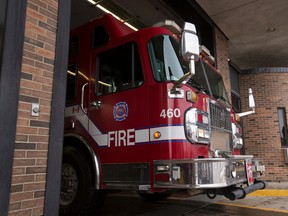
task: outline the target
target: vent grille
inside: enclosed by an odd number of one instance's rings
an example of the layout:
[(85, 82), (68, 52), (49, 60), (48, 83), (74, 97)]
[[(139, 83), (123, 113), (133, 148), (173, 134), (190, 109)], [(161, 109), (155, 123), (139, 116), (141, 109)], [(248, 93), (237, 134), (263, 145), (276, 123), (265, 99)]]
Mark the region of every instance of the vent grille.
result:
[(229, 111), (224, 107), (218, 104), (214, 103), (212, 102), (214, 101), (209, 100), (210, 125), (211, 127), (211, 149), (216, 150), (214, 149), (219, 149), (223, 151), (232, 151), (232, 133), (231, 116)]

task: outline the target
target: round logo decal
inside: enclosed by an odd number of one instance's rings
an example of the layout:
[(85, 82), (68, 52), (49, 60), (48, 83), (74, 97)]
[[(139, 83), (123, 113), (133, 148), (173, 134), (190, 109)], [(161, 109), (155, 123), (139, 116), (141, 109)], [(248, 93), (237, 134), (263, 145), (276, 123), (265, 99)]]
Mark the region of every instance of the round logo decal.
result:
[(113, 116), (114, 114), (114, 119), (117, 121), (122, 121), (126, 119), (128, 115), (128, 104), (125, 103), (127, 102), (121, 102), (117, 103), (114, 107)]

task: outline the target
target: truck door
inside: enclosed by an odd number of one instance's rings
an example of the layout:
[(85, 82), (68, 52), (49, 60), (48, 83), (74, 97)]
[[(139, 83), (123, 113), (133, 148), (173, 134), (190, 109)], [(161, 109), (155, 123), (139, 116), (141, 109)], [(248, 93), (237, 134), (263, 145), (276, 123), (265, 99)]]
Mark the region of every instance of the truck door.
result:
[(149, 131), (148, 127), (149, 117), (148, 108), (149, 104), (148, 95), (148, 85), (145, 81), (144, 75), (141, 64), (139, 52), (136, 44), (131, 42), (116, 47), (103, 52), (92, 54), (92, 73), (94, 73), (95, 79), (90, 87), (89, 124), (89, 130), (95, 142), (96, 146), (100, 147), (99, 154), (102, 154), (101, 159), (101, 163), (113, 163), (138, 162), (148, 161), (149, 157), (147, 144), (149, 140)]

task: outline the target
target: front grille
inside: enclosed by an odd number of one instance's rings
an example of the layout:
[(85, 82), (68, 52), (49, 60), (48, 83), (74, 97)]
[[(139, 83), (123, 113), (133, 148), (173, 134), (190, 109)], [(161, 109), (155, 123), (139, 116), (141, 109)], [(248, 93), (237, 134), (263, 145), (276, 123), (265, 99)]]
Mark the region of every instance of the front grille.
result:
[(220, 105), (211, 100), (209, 100), (209, 112), (210, 116), (211, 136), (211, 149), (216, 150), (214, 149), (219, 149), (223, 151), (232, 151), (232, 132), (231, 117), (230, 113), (227, 109), (227, 108)]

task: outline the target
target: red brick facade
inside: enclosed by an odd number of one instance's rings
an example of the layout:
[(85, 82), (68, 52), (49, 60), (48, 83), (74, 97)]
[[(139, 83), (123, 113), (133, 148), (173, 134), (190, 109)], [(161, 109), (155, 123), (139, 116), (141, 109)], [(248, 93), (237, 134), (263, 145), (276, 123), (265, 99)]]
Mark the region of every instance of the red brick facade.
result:
[[(10, 201), (9, 215), (19, 215), (23, 216), (38, 215), (43, 215), (46, 178), (47, 154), (48, 150), (49, 130), (53, 77), (55, 49), (56, 38), (58, 1), (54, 0), (45, 1), (39, 0), (28, 0), (27, 3), (24, 46), (21, 75), (17, 124), (16, 139)], [(39, 117), (35, 117), (31, 116), (31, 103), (40, 103), (40, 113)]]
[(216, 28), (215, 31), (216, 31), (215, 35), (216, 33), (215, 41), (216, 39), (216, 52), (217, 68), (220, 72), (223, 78), (225, 87), (226, 89), (229, 100), (231, 99), (231, 91), (229, 67), (228, 59), (227, 40), (226, 38), (221, 31)]
[(279, 107), (288, 109), (288, 68), (265, 68), (261, 69), (256, 69), (249, 73), (245, 73), (240, 76), (240, 82), (242, 99), (242, 109), (245, 111), (249, 110), (248, 105), (248, 88), (252, 88), (256, 106), (256, 113), (243, 118), (245, 145), (246, 154), (252, 154), (256, 157), (261, 158), (264, 162), (266, 167), (265, 178), (267, 180), (275, 182), (282, 182), (287, 181), (288, 173), (288, 164), (285, 164), (284, 159), (284, 151), (281, 145), (279, 127), (279, 121), (277, 111)]

